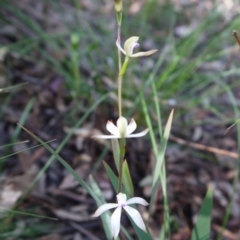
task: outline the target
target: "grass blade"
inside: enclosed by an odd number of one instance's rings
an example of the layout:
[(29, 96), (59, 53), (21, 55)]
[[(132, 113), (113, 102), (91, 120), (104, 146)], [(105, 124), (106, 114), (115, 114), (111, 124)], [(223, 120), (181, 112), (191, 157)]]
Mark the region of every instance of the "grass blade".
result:
[(17, 90), (24, 86), (25, 85), (29, 83), (21, 83), (19, 84), (18, 84), (11, 86), (3, 88), (0, 88), (0, 93), (3, 92), (8, 92), (13, 90)]
[[(24, 140), (26, 141), (22, 141), (14, 143), (13, 143), (2, 145), (1, 144), (0, 148), (10, 147), (10, 146), (22, 144), (27, 143), (30, 141), (28, 140)], [(0, 159), (1, 159), (1, 158), (0, 157)]]
[(15, 214), (19, 214), (27, 216), (31, 216), (34, 217), (47, 219), (52, 220), (59, 220), (56, 218), (48, 217), (44, 216), (31, 213), (19, 211), (6, 209), (2, 208), (0, 208), (0, 211), (9, 212), (7, 213)]
[(191, 240), (208, 240), (210, 236), (211, 224), (211, 220), (212, 202), (213, 194), (212, 187), (209, 187), (207, 193), (200, 210), (199, 213), (198, 218), (192, 233)]
[(126, 159), (123, 163), (123, 185), (128, 193), (129, 193), (129, 196), (132, 197), (134, 196), (134, 190), (132, 181), (128, 165)]
[[(41, 146), (42, 146), (42, 144), (38, 144), (38, 145), (25, 149), (21, 150), (5, 156), (1, 157), (0, 160), (2, 160), (9, 157), (25, 151), (28, 150)], [(55, 141), (55, 139), (53, 140), (51, 140), (47, 142), (45, 142), (45, 144), (49, 143), (53, 141)], [(27, 141), (23, 141), (25, 142), (16, 143), (18, 144), (26, 142), (29, 142)]]
[(116, 192), (117, 192), (118, 186), (118, 179), (117, 177), (109, 166), (104, 160), (103, 162), (105, 170), (106, 171), (108, 176), (115, 191)]
[[(162, 164), (163, 166), (165, 152), (169, 136), (172, 123), (173, 116), (174, 110), (172, 110), (169, 116), (164, 133), (162, 140), (160, 149), (159, 153), (157, 157), (157, 161), (154, 173), (152, 185), (152, 189), (156, 190), (155, 189), (157, 184), (157, 181), (160, 176), (161, 179)], [(151, 212), (151, 209), (155, 192), (152, 192), (150, 204), (150, 208), (149, 212)]]
[(112, 145), (113, 155), (116, 167), (119, 173), (119, 166), (120, 154), (119, 143), (117, 139), (112, 139), (111, 141)]

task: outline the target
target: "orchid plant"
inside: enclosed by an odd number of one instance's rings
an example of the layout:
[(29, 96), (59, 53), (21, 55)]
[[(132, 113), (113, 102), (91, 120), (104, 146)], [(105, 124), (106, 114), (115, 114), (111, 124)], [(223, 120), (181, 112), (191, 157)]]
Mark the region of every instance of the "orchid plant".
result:
[[(128, 206), (131, 204), (140, 204), (146, 207), (148, 204), (145, 200), (139, 197), (133, 197), (127, 200), (127, 196), (123, 192), (123, 187), (125, 180), (123, 177), (123, 166), (126, 161), (125, 158), (126, 138), (136, 138), (145, 136), (148, 133), (149, 129), (145, 129), (144, 131), (137, 133), (132, 133), (137, 129), (137, 125), (133, 117), (128, 125), (127, 119), (123, 117), (122, 110), (122, 81), (123, 77), (127, 70), (130, 58), (135, 58), (149, 56), (155, 53), (157, 49), (150, 50), (150, 51), (134, 53), (134, 49), (140, 46), (138, 42), (139, 37), (135, 36), (131, 37), (126, 40), (124, 44), (124, 48), (121, 47), (121, 37), (122, 9), (122, 0), (115, 0), (115, 7), (117, 19), (117, 27), (118, 25), (117, 33), (118, 37), (117, 38), (116, 44), (118, 51), (118, 64), (119, 68), (118, 81), (118, 107), (119, 117), (115, 125), (112, 121), (107, 121), (106, 128), (110, 135), (96, 135), (92, 136), (93, 138), (110, 139), (118, 139), (119, 152), (120, 152), (118, 161), (119, 165), (117, 167), (119, 176), (118, 177), (118, 185), (116, 197), (118, 203), (110, 203), (104, 204), (97, 209), (93, 216), (93, 217), (97, 217), (106, 211), (111, 209), (116, 208), (111, 217), (111, 222), (110, 226), (113, 238), (115, 239), (118, 237), (120, 230), (120, 221), (122, 210), (123, 209), (127, 212), (129, 216), (135, 223), (139, 228), (146, 232), (147, 230), (143, 220), (139, 212), (135, 208)], [(121, 53), (125, 54), (125, 59), (123, 65), (121, 59)], [(131, 181), (131, 177), (129, 177), (128, 181)], [(128, 166), (126, 171), (129, 172)]]
[(117, 198), (117, 203), (108, 203), (101, 206), (97, 209), (93, 216), (93, 217), (97, 217), (99, 216), (106, 211), (113, 208), (117, 208), (114, 212), (111, 217), (111, 229), (113, 238), (116, 239), (120, 231), (120, 221), (122, 210), (123, 209), (125, 210), (139, 228), (146, 232), (146, 228), (142, 218), (139, 212), (135, 209), (127, 205), (134, 204), (140, 204), (145, 206), (149, 205), (143, 198), (137, 197), (132, 198), (128, 200), (127, 199), (126, 194), (120, 193), (116, 196)]

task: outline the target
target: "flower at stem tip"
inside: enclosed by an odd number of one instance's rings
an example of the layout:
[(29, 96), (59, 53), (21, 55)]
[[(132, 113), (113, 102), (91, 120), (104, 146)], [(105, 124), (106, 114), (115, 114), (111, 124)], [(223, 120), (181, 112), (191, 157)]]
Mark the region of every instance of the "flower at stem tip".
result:
[(116, 208), (111, 217), (110, 224), (111, 222), (111, 230), (113, 238), (116, 239), (120, 231), (120, 221), (122, 210), (123, 208), (139, 228), (146, 232), (146, 228), (142, 218), (139, 212), (135, 209), (127, 205), (132, 204), (140, 204), (145, 206), (149, 205), (144, 199), (139, 197), (135, 197), (131, 198), (128, 201), (126, 195), (122, 193), (120, 193), (116, 196), (117, 198), (117, 203), (110, 203), (104, 204), (98, 208), (94, 214), (93, 213), (93, 217), (97, 217), (99, 216), (106, 211), (112, 209), (112, 208)]
[(91, 137), (94, 138), (111, 139), (118, 138), (116, 139), (125, 138), (134, 138), (141, 137), (145, 135), (146, 135), (149, 130), (150, 129), (146, 129), (140, 133), (132, 134), (135, 130), (137, 126), (137, 125), (134, 119), (132, 118), (129, 124), (127, 123), (127, 119), (121, 116), (121, 117), (118, 118), (116, 125), (115, 125), (110, 121), (107, 122), (106, 126), (107, 130), (113, 135), (95, 135)]
[(124, 44), (124, 50), (120, 45), (119, 41), (117, 38), (116, 44), (119, 49), (120, 50), (128, 57), (133, 57), (131, 58), (137, 57), (141, 57), (148, 56), (153, 54), (157, 51), (159, 50), (155, 49), (151, 50), (150, 51), (134, 53), (133, 52), (134, 49), (140, 46), (139, 42), (138, 44), (139, 37), (135, 36), (133, 36), (126, 40)]

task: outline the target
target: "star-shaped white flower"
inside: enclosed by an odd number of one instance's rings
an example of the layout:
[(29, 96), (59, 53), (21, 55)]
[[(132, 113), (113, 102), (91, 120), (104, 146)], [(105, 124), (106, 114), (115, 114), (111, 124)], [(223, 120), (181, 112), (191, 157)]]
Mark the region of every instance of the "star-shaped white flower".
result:
[(134, 48), (140, 47), (138, 42), (139, 38), (140, 37), (134, 36), (125, 41), (124, 46), (124, 50), (120, 45), (120, 44), (118, 40), (116, 42), (117, 47), (128, 57), (132, 57), (132, 58), (136, 57), (140, 57), (149, 56), (159, 50), (155, 49), (149, 51), (143, 52), (133, 53)]
[(128, 200), (127, 199), (126, 195), (120, 192), (117, 196), (117, 202), (119, 203), (108, 203), (101, 206), (100, 206), (94, 214), (93, 217), (97, 217), (101, 215), (104, 212), (113, 208), (116, 208), (111, 217), (111, 226), (112, 236), (116, 239), (120, 231), (120, 221), (122, 209), (124, 209), (132, 219), (139, 228), (146, 232), (146, 228), (142, 218), (139, 212), (135, 209), (127, 205), (132, 204), (140, 204), (145, 206), (150, 205), (142, 198), (138, 197), (134, 197)]
[(134, 138), (141, 137), (145, 135), (146, 135), (149, 130), (150, 129), (146, 129), (140, 133), (132, 134), (135, 130), (137, 126), (137, 125), (134, 119), (131, 119), (130, 123), (128, 125), (127, 120), (127, 119), (121, 116), (121, 117), (118, 118), (117, 123), (115, 126), (111, 121), (108, 121), (106, 125), (107, 130), (113, 135), (95, 135), (91, 137), (96, 138), (109, 139), (118, 138), (116, 139), (125, 138)]

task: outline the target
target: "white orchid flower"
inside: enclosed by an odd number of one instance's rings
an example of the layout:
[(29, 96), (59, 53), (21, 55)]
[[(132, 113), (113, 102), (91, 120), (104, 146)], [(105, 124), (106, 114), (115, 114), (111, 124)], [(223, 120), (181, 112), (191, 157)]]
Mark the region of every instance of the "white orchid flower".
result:
[(150, 205), (142, 198), (138, 197), (134, 197), (128, 200), (127, 199), (126, 195), (120, 192), (117, 196), (117, 202), (119, 203), (110, 203), (104, 204), (97, 209), (93, 216), (93, 217), (97, 217), (101, 215), (104, 212), (113, 208), (116, 208), (111, 217), (111, 226), (112, 236), (116, 239), (120, 231), (120, 221), (122, 209), (123, 208), (128, 214), (139, 228), (146, 232), (146, 228), (142, 218), (139, 212), (135, 209), (127, 205), (132, 204), (140, 204), (145, 206)]
[(116, 139), (125, 138), (134, 138), (141, 137), (145, 135), (146, 135), (149, 130), (150, 129), (146, 129), (140, 133), (132, 134), (132, 132), (134, 132), (137, 126), (137, 125), (134, 119), (132, 118), (129, 124), (127, 123), (127, 119), (121, 116), (121, 117), (118, 118), (117, 123), (115, 126), (111, 121), (108, 121), (106, 125), (107, 130), (113, 135), (95, 135), (91, 137), (96, 138), (107, 139), (111, 139), (118, 138)]
[(120, 45), (119, 40), (116, 41), (116, 44), (119, 49), (120, 50), (128, 57), (134, 58), (135, 57), (141, 57), (148, 56), (158, 51), (157, 49), (149, 50), (151, 51), (143, 52), (133, 53), (134, 48), (140, 47), (139, 46), (139, 42), (138, 44), (139, 37), (135, 36), (132, 37), (126, 40), (124, 46), (124, 50)]

